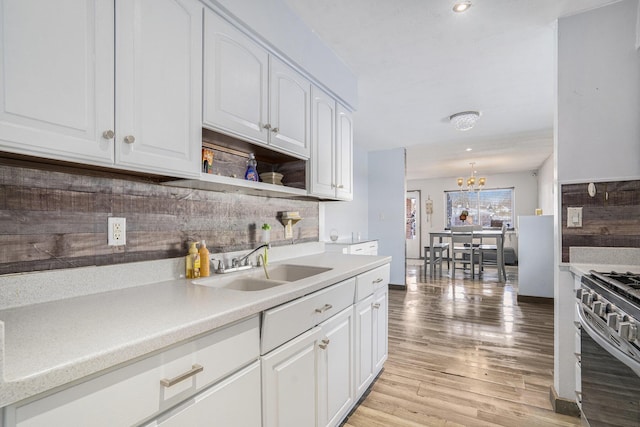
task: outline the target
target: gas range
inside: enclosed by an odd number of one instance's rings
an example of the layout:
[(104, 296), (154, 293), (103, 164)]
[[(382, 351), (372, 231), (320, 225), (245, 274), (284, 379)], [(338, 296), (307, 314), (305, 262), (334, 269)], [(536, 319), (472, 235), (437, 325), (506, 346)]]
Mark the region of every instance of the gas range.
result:
[(598, 327), (604, 332), (605, 327), (609, 332), (608, 334), (623, 340), (634, 348), (639, 349), (640, 339), (640, 274), (631, 272), (621, 273), (613, 271), (609, 272), (598, 272), (591, 270), (589, 275), (582, 276), (581, 282), (582, 286), (577, 291), (576, 296), (588, 321), (602, 325)]

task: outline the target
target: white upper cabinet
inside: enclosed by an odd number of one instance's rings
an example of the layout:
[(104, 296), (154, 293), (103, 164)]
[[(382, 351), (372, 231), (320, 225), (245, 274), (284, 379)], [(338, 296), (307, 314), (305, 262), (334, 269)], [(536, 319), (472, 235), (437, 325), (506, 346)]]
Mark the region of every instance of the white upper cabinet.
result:
[(43, 0), (5, 0), (0, 2), (2, 23), (0, 69), (0, 150), (61, 160), (178, 176), (195, 176), (199, 171), (201, 67), (201, 4), (194, 0), (153, 0), (117, 1), (117, 8), (113, 0), (70, 0), (62, 3)]
[(270, 57), (270, 107), (269, 111), (270, 139), (271, 145), (308, 158), (310, 153), (310, 142), (311, 132), (310, 128), (311, 106), (311, 83), (295, 71), (274, 57)]
[(268, 53), (245, 35), (208, 8), (205, 12), (204, 45), (204, 100), (203, 123), (214, 129), (258, 142), (267, 143), (268, 132), (264, 127), (267, 123), (268, 95)]
[(336, 107), (337, 116), (336, 121), (336, 138), (335, 161), (336, 185), (336, 198), (342, 200), (352, 200), (353, 196), (353, 119), (351, 114), (348, 110), (338, 103)]
[(320, 197), (342, 200), (351, 200), (353, 195), (352, 185), (353, 179), (352, 151), (353, 147), (353, 126), (351, 114), (328, 94), (314, 86), (312, 90), (312, 154), (308, 173), (310, 194)]
[(204, 101), (203, 126), (228, 134), (305, 158), (309, 158), (310, 123), (310, 82), (276, 58), (269, 55), (267, 51), (242, 32), (212, 11), (206, 10), (205, 15), (204, 70)]
[(116, 163), (122, 167), (154, 173), (170, 173), (180, 176), (196, 176), (200, 172), (201, 133), (202, 5), (196, 0), (118, 0), (116, 10), (116, 127), (115, 131), (116, 151)]
[(0, 4), (1, 33), (0, 40), (0, 150), (62, 160), (87, 161), (93, 164), (111, 165), (115, 159), (112, 140), (103, 138), (103, 131), (113, 129), (114, 115), (114, 29), (113, 24), (114, 6), (112, 1), (88, 0), (70, 0), (63, 3), (46, 0), (3, 0)]

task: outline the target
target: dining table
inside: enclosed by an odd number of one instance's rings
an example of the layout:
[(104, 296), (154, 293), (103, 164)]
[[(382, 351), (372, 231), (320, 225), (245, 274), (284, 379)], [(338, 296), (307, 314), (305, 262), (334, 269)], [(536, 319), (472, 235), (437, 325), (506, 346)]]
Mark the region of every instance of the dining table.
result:
[[(505, 282), (506, 278), (503, 273), (504, 271), (504, 235), (501, 228), (486, 228), (486, 229), (470, 231), (474, 238), (479, 238), (482, 245), (482, 240), (487, 238), (496, 239), (497, 251), (496, 259), (498, 274), (498, 278), (499, 282)], [(434, 246), (434, 240), (437, 238), (441, 244), (444, 239), (451, 239), (451, 230), (442, 230), (429, 232), (430, 239), (429, 246), (431, 250), (430, 253), (433, 254)], [(435, 257), (431, 256), (430, 259), (430, 270), (433, 275), (435, 264)]]

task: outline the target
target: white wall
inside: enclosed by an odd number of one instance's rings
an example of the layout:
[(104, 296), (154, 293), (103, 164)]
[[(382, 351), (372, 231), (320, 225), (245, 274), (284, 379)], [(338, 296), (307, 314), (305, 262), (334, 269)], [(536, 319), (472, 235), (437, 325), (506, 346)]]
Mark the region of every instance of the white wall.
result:
[(357, 80), (354, 74), (303, 22), (286, 4), (283, 0), (208, 0), (215, 9), (227, 13), (238, 19), (248, 26), (252, 32), (274, 47), (281, 54), (303, 68), (344, 103), (353, 109), (357, 110)]
[(406, 286), (405, 264), (405, 148), (400, 148), (389, 150), (368, 152), (369, 190), (369, 237), (379, 240), (379, 254), (393, 257), (391, 265), (391, 284)]
[(361, 234), (362, 239), (369, 238), (368, 203), (369, 194), (368, 187), (368, 154), (364, 148), (354, 145), (354, 150), (353, 175), (354, 179), (353, 190), (354, 188), (353, 200), (349, 202), (321, 202), (319, 208), (319, 219), (320, 225), (319, 236), (321, 241), (329, 241), (329, 235), (332, 229), (338, 230), (339, 239), (346, 239), (351, 238), (352, 232)]
[[(638, 11), (638, 0), (625, 0), (604, 7), (558, 20), (558, 83), (555, 151), (557, 155), (557, 177), (555, 203), (559, 206), (558, 185), (567, 182), (585, 182), (603, 180), (636, 179), (640, 176), (640, 67), (639, 54), (636, 48), (636, 19)], [(560, 397), (573, 400), (575, 385), (573, 346), (573, 281), (565, 266), (560, 266), (560, 217), (556, 206), (554, 290), (554, 387)]]
[(543, 210), (544, 215), (554, 215), (554, 202), (555, 198), (554, 183), (554, 156), (552, 155), (548, 158), (547, 158), (538, 171), (538, 207)]
[(636, 35), (637, 0), (625, 0), (608, 6), (559, 20), (558, 29), (558, 127), (557, 131), (558, 177), (559, 182), (573, 181), (588, 182), (593, 179), (604, 179), (613, 180), (640, 177), (640, 104), (639, 99), (640, 81), (639, 54), (635, 47)]

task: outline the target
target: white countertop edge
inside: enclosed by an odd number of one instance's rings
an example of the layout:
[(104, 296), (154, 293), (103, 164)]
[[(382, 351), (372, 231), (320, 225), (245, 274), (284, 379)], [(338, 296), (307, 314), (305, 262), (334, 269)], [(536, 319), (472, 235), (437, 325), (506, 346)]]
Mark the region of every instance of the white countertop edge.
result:
[[(251, 316), (272, 307), (279, 305), (390, 262), (392, 257), (332, 254), (324, 253), (293, 259), (286, 259), (287, 263), (296, 263), (308, 265), (315, 261), (318, 265), (334, 262), (337, 266), (332, 274), (323, 273), (321, 279), (311, 277), (297, 282), (268, 290), (237, 298), (246, 302), (229, 306), (227, 310), (205, 315), (196, 319), (185, 316), (185, 321), (178, 321), (170, 327), (147, 336), (138, 336), (133, 340), (119, 342), (66, 361), (41, 370), (33, 369), (30, 373), (28, 366), (17, 369), (28, 373), (12, 378), (6, 363), (4, 347), (7, 343), (4, 335), (0, 338), (0, 343), (3, 347), (0, 356), (2, 380), (0, 384), (0, 408), (90, 377), (95, 374), (102, 373), (169, 347), (194, 338), (202, 334)], [(185, 279), (181, 279), (143, 286), (149, 288), (149, 292), (175, 289), (176, 287), (197, 286), (188, 284)], [(83, 297), (66, 300), (59, 300), (47, 303), (63, 309), (66, 304), (80, 304)], [(128, 294), (140, 291), (143, 287), (116, 290), (113, 297), (126, 299)], [(24, 310), (28, 308), (18, 307), (7, 311)], [(4, 327), (6, 333), (6, 326), (0, 320), (0, 331)], [(181, 312), (177, 306), (176, 312), (179, 317)], [(96, 295), (89, 295), (84, 298), (90, 298)]]

